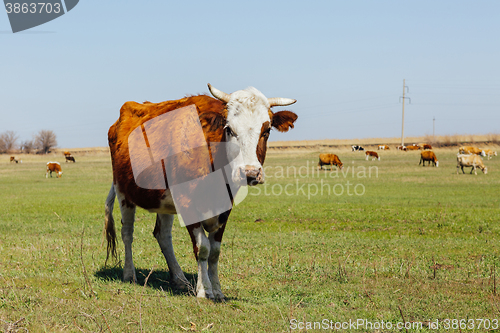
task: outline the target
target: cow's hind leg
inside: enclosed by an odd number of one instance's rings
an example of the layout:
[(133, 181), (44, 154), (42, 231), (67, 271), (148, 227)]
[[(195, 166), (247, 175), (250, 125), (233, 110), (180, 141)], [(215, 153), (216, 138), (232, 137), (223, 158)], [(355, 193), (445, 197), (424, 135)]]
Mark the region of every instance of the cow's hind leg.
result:
[(119, 199), (120, 207), (122, 218), (121, 222), (122, 222), (121, 234), (125, 249), (125, 260), (123, 270), (123, 280), (129, 282), (137, 282), (136, 274), (135, 269), (133, 262), (132, 251), (132, 247), (134, 227), (135, 213), (136, 209), (135, 205), (128, 202), (123, 195), (116, 189), (117, 198)]
[(212, 287), (212, 289), (215, 300), (220, 301), (224, 301), (225, 297), (221, 290), (220, 282), (218, 276), (218, 263), (219, 259), (221, 242), (225, 227), (225, 224), (215, 232), (209, 233), (210, 251), (208, 262), (208, 274)]
[(195, 256), (197, 260), (198, 266), (198, 277), (196, 290), (197, 294), (197, 297), (203, 298), (214, 299), (214, 296), (212, 291), (212, 287), (208, 273), (208, 260), (210, 253), (210, 242), (205, 233), (203, 227), (200, 222), (187, 226), (193, 244), (193, 248)]
[(153, 233), (158, 242), (159, 245), (168, 265), (171, 279), (173, 284), (180, 289), (185, 289), (189, 284), (181, 268), (176, 259), (174, 252), (171, 232), (174, 220), (174, 215), (166, 214), (157, 214), (156, 225)]

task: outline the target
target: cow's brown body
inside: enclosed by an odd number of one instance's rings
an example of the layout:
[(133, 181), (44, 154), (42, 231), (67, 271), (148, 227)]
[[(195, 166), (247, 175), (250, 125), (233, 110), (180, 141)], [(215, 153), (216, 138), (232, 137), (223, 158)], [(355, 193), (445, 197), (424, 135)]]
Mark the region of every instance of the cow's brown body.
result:
[(330, 165), (330, 169), (334, 169), (333, 168), (334, 165), (340, 168), (341, 170), (343, 167), (343, 165), (338, 156), (334, 154), (321, 154), (320, 153), (319, 158), (318, 166), (321, 170), (323, 165)]
[(463, 146), (459, 148), (459, 154), (472, 154), (486, 156), (486, 155), (482, 149), (472, 146)]
[(377, 152), (373, 151), (366, 151), (365, 156), (366, 154), (366, 160), (368, 160), (370, 156), (371, 158), (372, 156), (372, 160), (376, 160), (374, 159), (380, 160), (380, 158)]
[(50, 177), (52, 177), (52, 173), (55, 172), (57, 178), (61, 177), (63, 172), (62, 171), (60, 164), (61, 163), (55, 162), (49, 162), (47, 163), (46, 174), (46, 179), (48, 176), (50, 172)]
[(419, 146), (415, 146), (411, 145), (413, 146), (406, 146), (407, 151), (410, 150), (420, 150), (420, 147)]
[(433, 149), (431, 145), (429, 144), (424, 144), (421, 146), (423, 150), (431, 150)]
[(439, 163), (437, 158), (434, 152), (432, 151), (425, 151), (421, 152), (421, 158), (419, 164), (420, 165), (421, 163), (424, 167), (425, 165), (426, 160), (430, 166), (431, 161), (432, 162), (434, 166), (438, 167)]

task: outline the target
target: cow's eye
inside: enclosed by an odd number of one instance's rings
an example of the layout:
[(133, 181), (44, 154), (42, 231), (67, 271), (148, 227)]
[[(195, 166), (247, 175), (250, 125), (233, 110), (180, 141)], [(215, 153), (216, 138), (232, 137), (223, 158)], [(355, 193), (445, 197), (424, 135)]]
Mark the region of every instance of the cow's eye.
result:
[(230, 128), (232, 127), (226, 126), (226, 133), (231, 136), (236, 137), (237, 137), (236, 133)]

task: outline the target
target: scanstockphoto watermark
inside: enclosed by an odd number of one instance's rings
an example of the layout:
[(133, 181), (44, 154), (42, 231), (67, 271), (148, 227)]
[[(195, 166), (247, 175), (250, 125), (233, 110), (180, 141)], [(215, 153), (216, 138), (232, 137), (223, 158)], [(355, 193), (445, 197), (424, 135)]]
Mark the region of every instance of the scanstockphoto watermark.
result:
[(452, 319), (448, 318), (446, 319), (437, 319), (433, 320), (409, 322), (376, 320), (364, 319), (351, 319), (342, 321), (326, 319), (318, 321), (301, 321), (294, 319), (290, 319), (290, 330), (324, 330), (367, 330), (371, 331), (376, 330), (409, 330), (420, 331), (424, 329), (431, 330), (451, 331), (464, 330), (496, 330), (500, 328), (499, 321), (497, 318), (492, 319), (484, 318)]
[[(366, 188), (363, 181), (372, 178), (378, 178), (378, 166), (368, 166), (358, 165), (345, 166), (341, 169), (338, 168), (330, 170), (318, 170), (314, 164), (307, 161), (306, 165), (298, 167), (294, 166), (268, 166), (264, 168), (266, 183), (259, 186), (250, 188), (248, 195), (257, 196), (279, 196), (283, 195), (290, 196), (303, 196), (310, 200), (317, 196), (363, 196), (366, 192)], [(285, 179), (289, 180), (285, 183), (277, 181)]]
[(43, 0), (35, 1), (23, 0), (19, 1), (13, 0), (4, 0), (5, 9), (8, 16), (13, 33), (23, 31), (35, 27), (53, 20), (67, 13), (71, 10), (78, 4), (79, 0)]

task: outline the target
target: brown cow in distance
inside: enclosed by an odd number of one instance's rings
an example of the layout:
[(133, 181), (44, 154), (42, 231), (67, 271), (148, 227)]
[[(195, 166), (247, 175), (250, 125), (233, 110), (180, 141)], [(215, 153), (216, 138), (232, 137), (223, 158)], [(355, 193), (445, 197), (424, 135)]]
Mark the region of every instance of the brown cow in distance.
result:
[(439, 163), (437, 158), (433, 151), (424, 151), (422, 152), (421, 153), (421, 158), (419, 164), (420, 165), (421, 163), (424, 167), (425, 165), (426, 160), (430, 166), (431, 161), (435, 167), (438, 167)]
[(372, 160), (376, 160), (374, 159), (380, 160), (380, 158), (377, 152), (373, 151), (366, 151), (365, 156), (366, 154), (366, 160), (368, 160), (370, 156), (373, 157)]
[(459, 148), (459, 154), (473, 154), (482, 156), (486, 156), (486, 154), (483, 149), (478, 148), (473, 146), (463, 146)]
[(420, 148), (421, 147), (417, 146), (411, 145), (413, 146), (406, 146), (407, 151), (414, 150), (420, 150)]
[[(184, 211), (181, 215), (191, 239), (198, 266), (197, 296), (218, 300), (224, 299), (218, 276), (218, 263), (222, 237), (232, 206), (234, 194), (231, 184), (246, 184), (253, 186), (264, 182), (263, 164), (266, 156), (267, 142), (272, 127), (283, 133), (294, 127), (297, 115), (290, 111), (272, 112), (271, 107), (290, 105), (297, 101), (287, 98), (268, 98), (255, 88), (251, 87), (228, 94), (208, 85), (213, 98), (203, 94), (159, 103), (145, 103), (127, 102), (121, 107), (119, 119), (110, 127), (108, 135), (113, 171), (113, 181), (105, 205), (105, 230), (109, 251), (116, 259), (116, 235), (112, 213), (115, 195), (118, 199), (122, 218), (121, 233), (125, 248), (123, 275), (125, 281), (137, 281), (132, 255), (132, 245), (136, 205), (157, 214), (154, 235), (168, 264), (170, 277), (174, 285), (186, 287), (190, 285), (176, 259), (173, 248), (171, 232), (175, 214)], [(176, 190), (184, 186), (194, 195), (203, 195), (202, 203), (192, 204), (193, 196), (178, 196)], [(222, 175), (222, 189), (212, 184), (207, 188), (206, 182), (195, 182), (218, 174)], [(220, 212), (217, 199), (230, 199), (228, 210)], [(227, 171), (220, 162), (221, 158), (235, 161)], [(198, 222), (189, 221), (197, 212), (206, 217)]]
[(46, 175), (46, 177), (47, 179), (50, 172), (50, 177), (52, 177), (52, 172), (55, 172), (56, 174), (56, 178), (58, 178), (62, 176), (62, 172), (63, 173), (59, 162), (47, 162)]
[(431, 145), (429, 144), (424, 144), (420, 147), (424, 150), (431, 150), (433, 149)]
[(334, 154), (321, 154), (320, 153), (319, 158), (318, 166), (321, 170), (323, 165), (330, 165), (330, 170), (332, 170), (334, 165), (341, 169), (343, 168), (343, 165), (338, 156)]

